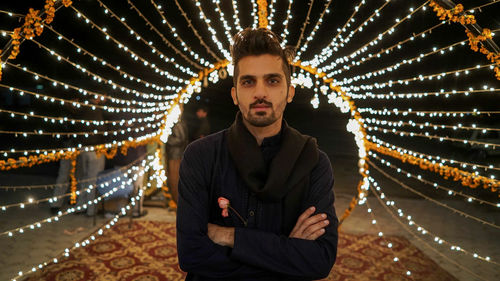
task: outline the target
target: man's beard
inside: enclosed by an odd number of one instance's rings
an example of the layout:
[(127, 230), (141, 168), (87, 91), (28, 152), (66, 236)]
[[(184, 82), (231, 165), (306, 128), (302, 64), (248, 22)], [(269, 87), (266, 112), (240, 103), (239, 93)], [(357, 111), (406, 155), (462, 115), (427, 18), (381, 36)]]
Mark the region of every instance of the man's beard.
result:
[[(268, 126), (272, 124), (278, 120), (278, 117), (276, 117), (276, 113), (274, 110), (272, 103), (269, 102), (262, 99), (259, 99), (250, 105), (247, 113), (246, 116), (243, 116), (246, 121), (251, 125), (257, 127), (264, 127)], [(253, 113), (251, 109), (258, 104), (263, 104), (270, 107), (271, 111), (270, 112), (266, 112), (262, 111)]]

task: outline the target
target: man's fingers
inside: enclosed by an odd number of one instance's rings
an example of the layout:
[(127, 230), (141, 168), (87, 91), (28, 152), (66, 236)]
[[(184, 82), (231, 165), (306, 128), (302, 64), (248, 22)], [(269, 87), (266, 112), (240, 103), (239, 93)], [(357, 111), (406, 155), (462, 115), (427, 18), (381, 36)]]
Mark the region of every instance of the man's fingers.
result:
[(308, 237), (315, 233), (319, 230), (323, 229), (328, 226), (329, 222), (328, 220), (322, 220), (318, 222), (315, 222), (317, 223), (311, 225), (304, 230), (303, 235), (304, 237)]
[(315, 208), (316, 207), (312, 206), (307, 209), (299, 216), (295, 225), (290, 235), (292, 238), (295, 234), (296, 236), (300, 230), (303, 223), (303, 222), (313, 214), (315, 210)]
[(311, 234), (304, 239), (308, 240), (315, 240), (325, 233), (327, 231), (323, 228), (320, 229)]

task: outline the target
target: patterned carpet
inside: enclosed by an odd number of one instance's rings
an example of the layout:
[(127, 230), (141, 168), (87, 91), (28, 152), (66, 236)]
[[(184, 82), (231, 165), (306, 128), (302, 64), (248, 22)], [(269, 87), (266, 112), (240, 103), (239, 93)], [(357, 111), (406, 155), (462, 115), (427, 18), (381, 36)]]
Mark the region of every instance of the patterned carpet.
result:
[[(185, 274), (179, 268), (177, 261), (174, 223), (146, 221), (134, 221), (130, 230), (127, 222), (119, 223), (110, 229), (88, 246), (71, 251), (69, 257), (62, 260), (56, 264), (50, 264), (40, 271), (26, 279), (30, 281), (82, 281), (95, 280), (151, 281), (184, 280)], [(326, 280), (346, 281), (351, 280), (382, 280), (386, 281), (407, 280), (430, 280), (450, 281), (455, 279), (402, 237), (391, 237), (382, 239), (374, 235), (356, 235), (341, 233), (339, 241), (339, 250), (336, 264)], [(396, 263), (392, 262), (395, 253), (401, 260)], [(411, 278), (405, 274), (409, 269), (412, 273)], [(392, 243), (392, 249), (387, 248), (386, 243)]]

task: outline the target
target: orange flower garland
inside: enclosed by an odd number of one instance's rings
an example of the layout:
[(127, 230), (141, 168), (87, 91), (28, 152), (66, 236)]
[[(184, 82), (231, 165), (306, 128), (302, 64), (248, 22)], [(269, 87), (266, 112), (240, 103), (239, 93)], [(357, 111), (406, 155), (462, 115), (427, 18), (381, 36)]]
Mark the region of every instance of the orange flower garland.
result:
[[(488, 39), (492, 39), (491, 29), (484, 28), (481, 34), (476, 36), (466, 28), (466, 33), (469, 39), (469, 44), (472, 50), (476, 52), (480, 52), (486, 55), (488, 60), (492, 62), (496, 65), (494, 69), (495, 73), (495, 77), (500, 81), (500, 54), (491, 52), (482, 44), (481, 48), (477, 47), (479, 43)], [(440, 20), (444, 20), (447, 19), (453, 22), (458, 22), (463, 25), (476, 23), (475, 17), (472, 15), (465, 15), (467, 14), (459, 15), (459, 14), (464, 12), (463, 4), (457, 4), (453, 9), (449, 10), (445, 9), (437, 3), (435, 1), (431, 1), (429, 5), (437, 14)]]
[(65, 7), (69, 7), (72, 3), (72, 1), (70, 0), (62, 0), (62, 2)]
[(71, 155), (71, 168), (70, 173), (71, 185), (71, 189), (70, 204), (76, 204), (76, 197), (77, 199), (76, 193), (77, 187), (77, 183), (75, 175), (76, 169), (76, 160), (79, 153), (75, 153)]
[(54, 0), (46, 0), (44, 7), (46, 15), (45, 22), (46, 24), (50, 24), (53, 20), (55, 16), (55, 13)]
[(258, 8), (258, 15), (259, 27), (263, 28), (267, 28), (268, 24), (267, 15), (268, 17), (267, 10), (267, 1), (265, 0), (257, 0)]
[[(400, 160), (404, 163), (407, 163), (418, 166), (422, 169), (437, 173), (445, 179), (452, 179), (455, 181), (460, 181), (462, 185), (475, 189), (482, 184), (484, 189), (491, 189), (492, 192), (498, 192), (498, 188), (500, 187), (500, 181), (482, 176), (476, 175), (476, 174), (461, 170), (457, 168), (437, 163), (433, 163), (429, 160), (402, 153), (392, 149), (380, 146), (371, 142), (366, 142), (366, 146), (370, 149)], [(498, 194), (499, 198), (500, 194)]]

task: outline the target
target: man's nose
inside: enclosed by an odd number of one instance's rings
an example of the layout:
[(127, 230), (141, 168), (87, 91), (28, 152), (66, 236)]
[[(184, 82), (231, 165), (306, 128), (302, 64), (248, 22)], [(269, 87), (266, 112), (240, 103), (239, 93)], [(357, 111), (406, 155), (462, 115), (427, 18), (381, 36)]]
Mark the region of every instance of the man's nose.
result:
[(267, 92), (267, 88), (265, 85), (264, 81), (257, 81), (254, 94), (254, 98), (257, 99), (261, 99), (266, 98), (268, 93)]

